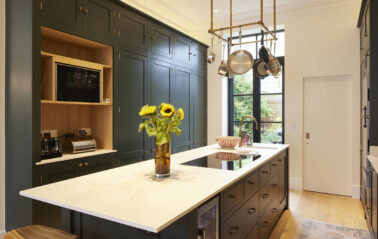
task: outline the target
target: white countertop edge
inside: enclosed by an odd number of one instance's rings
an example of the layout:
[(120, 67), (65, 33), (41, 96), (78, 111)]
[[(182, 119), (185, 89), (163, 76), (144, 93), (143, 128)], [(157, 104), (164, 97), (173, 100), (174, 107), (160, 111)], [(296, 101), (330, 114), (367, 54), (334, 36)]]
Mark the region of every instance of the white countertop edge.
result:
[[(101, 218), (114, 222), (155, 233), (158, 233), (178, 220), (184, 216), (188, 213), (197, 208), (232, 185), (239, 180), (271, 160), (273, 158), (290, 147), (286, 144), (281, 144), (276, 148), (270, 150), (276, 150), (276, 152), (272, 154), (268, 157), (257, 163), (256, 165), (239, 169), (238, 171), (230, 172), (231, 173), (238, 172), (240, 175), (231, 180), (226, 184), (222, 187), (197, 202), (190, 207), (180, 213), (179, 213), (164, 223), (160, 225), (147, 225), (140, 223), (129, 221), (124, 220), (106, 215), (107, 214), (98, 213), (62, 203), (38, 197), (27, 193), (28, 190), (24, 190), (19, 193), (22, 196), (54, 205), (82, 213)], [(223, 150), (217, 144), (213, 145), (209, 145), (211, 149), (218, 150), (225, 152), (236, 152), (233, 150)], [(200, 168), (203, 170), (218, 170), (220, 169), (204, 168)], [(193, 159), (188, 159), (178, 163), (180, 164), (184, 162), (192, 160)], [(184, 154), (188, 151), (183, 151), (185, 152), (177, 153), (176, 155)], [(134, 164), (123, 166), (124, 167), (129, 167)], [(259, 146), (264, 147), (264, 144), (258, 144)], [(208, 155), (212, 154), (214, 152), (210, 152)], [(184, 167), (190, 167), (186, 166), (182, 165)], [(268, 146), (272, 147), (271, 145)]]
[(373, 168), (374, 168), (377, 173), (378, 173), (378, 158), (377, 156), (369, 155), (367, 157), (369, 160)]
[(75, 154), (73, 154), (67, 157), (60, 157), (49, 159), (42, 160), (36, 163), (35, 165), (38, 166), (43, 165), (60, 162), (71, 160), (78, 159), (100, 155), (101, 155), (118, 152), (116, 151), (118, 150), (102, 149), (98, 149), (98, 150), (90, 152), (81, 153)]

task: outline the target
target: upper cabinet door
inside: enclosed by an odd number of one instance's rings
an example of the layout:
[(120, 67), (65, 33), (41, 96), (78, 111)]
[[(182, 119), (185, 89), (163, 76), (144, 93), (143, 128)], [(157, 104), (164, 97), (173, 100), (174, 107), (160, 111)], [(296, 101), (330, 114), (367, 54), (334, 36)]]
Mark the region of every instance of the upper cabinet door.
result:
[(193, 45), (193, 64), (197, 71), (200, 71), (205, 72), (206, 68), (207, 49), (204, 47), (199, 45), (195, 45), (194, 47)]
[(182, 131), (181, 135), (179, 136), (172, 134), (172, 147), (174, 153), (189, 150), (191, 143), (191, 128), (190, 124), (191, 120), (191, 111), (192, 99), (191, 94), (192, 80), (191, 73), (190, 69), (179, 67), (175, 67), (175, 76), (171, 84), (171, 103), (175, 105), (176, 110), (181, 107), (184, 111), (184, 119), (179, 127)]
[(192, 48), (191, 41), (190, 41), (186, 38), (183, 37), (179, 35), (176, 35), (175, 41), (174, 54), (175, 59), (180, 62), (187, 64), (191, 64), (192, 56)]
[(117, 32), (118, 38), (120, 48), (125, 49), (135, 48), (144, 50), (148, 50), (148, 21), (142, 17), (123, 8), (119, 8), (118, 17), (118, 34)]
[(114, 26), (115, 10), (115, 6), (110, 1), (100, 0), (86, 0), (84, 10), (84, 29), (88, 35), (100, 38), (102, 40), (108, 41), (112, 41), (113, 36), (115, 32)]
[(67, 28), (72, 29), (82, 29), (83, 25), (83, 17), (84, 11), (83, 0), (41, 0), (41, 15), (44, 19), (43, 21), (43, 25), (47, 25), (51, 27), (65, 29)]
[(194, 100), (193, 108), (194, 106), (193, 115), (193, 130), (194, 146), (195, 148), (205, 146), (207, 141), (207, 83), (206, 76), (202, 74), (197, 73), (194, 74), (193, 95), (193, 102)]
[(163, 27), (153, 23), (151, 23), (150, 26), (150, 48), (152, 53), (166, 57), (171, 57), (172, 55), (172, 50), (173, 46), (172, 42), (173, 38), (173, 33), (167, 29)]

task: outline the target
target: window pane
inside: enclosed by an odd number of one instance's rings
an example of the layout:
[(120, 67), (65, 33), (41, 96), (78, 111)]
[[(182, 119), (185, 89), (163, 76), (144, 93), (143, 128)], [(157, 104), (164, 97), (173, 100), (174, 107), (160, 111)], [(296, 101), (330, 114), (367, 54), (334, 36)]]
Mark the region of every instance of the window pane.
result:
[[(242, 128), (242, 138), (245, 138), (246, 134), (252, 134), (252, 128), (255, 127), (253, 122), (250, 121), (246, 122), (244, 120)], [(234, 136), (239, 136), (239, 128), (240, 122), (234, 122)]]
[(262, 123), (261, 126), (261, 143), (276, 143), (274, 144), (282, 143), (282, 133), (283, 135), (282, 128), (282, 124), (280, 123)]
[(283, 87), (282, 80), (282, 73), (278, 78), (271, 76), (266, 77), (266, 78), (261, 80), (261, 92), (262, 94), (267, 93), (282, 93), (282, 85)]
[(234, 78), (234, 93), (235, 95), (242, 94), (252, 94), (253, 92), (253, 70), (250, 70), (250, 71), (243, 75), (235, 75)]
[(235, 96), (234, 99), (234, 121), (240, 121), (244, 116), (248, 115), (252, 115), (253, 109), (253, 102), (252, 104), (253, 99), (252, 96)]
[(261, 95), (261, 121), (264, 122), (269, 122), (282, 121), (282, 95)]

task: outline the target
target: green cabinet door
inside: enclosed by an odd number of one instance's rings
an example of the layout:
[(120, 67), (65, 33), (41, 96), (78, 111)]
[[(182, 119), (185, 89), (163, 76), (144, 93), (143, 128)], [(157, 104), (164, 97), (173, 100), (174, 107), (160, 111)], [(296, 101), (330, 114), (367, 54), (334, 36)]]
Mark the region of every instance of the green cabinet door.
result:
[(67, 28), (82, 29), (83, 25), (83, 17), (84, 11), (83, 0), (41, 0), (41, 15), (43, 18), (43, 25), (54, 26), (54, 28), (63, 28), (63, 29)]
[(114, 23), (115, 13), (115, 6), (110, 1), (104, 0), (85, 0), (84, 11), (84, 30), (86, 34), (92, 38), (104, 41), (111, 42), (115, 33)]
[(173, 37), (173, 33), (166, 28), (154, 23), (150, 23), (150, 47), (151, 53), (165, 57), (170, 57), (172, 56), (173, 44), (172, 45)]
[(191, 44), (192, 44), (192, 42), (186, 38), (182, 36), (177, 34), (175, 38), (174, 55), (175, 59), (179, 62), (186, 64), (186, 65), (190, 65), (192, 61), (193, 48)]
[(134, 13), (123, 8), (118, 8), (118, 30), (117, 35), (120, 48), (125, 49), (135, 49), (148, 50), (148, 21), (144, 18)]
[(116, 69), (117, 75), (115, 83), (116, 103), (115, 123), (116, 127), (114, 131), (116, 140), (116, 147), (122, 165), (131, 163), (143, 160), (145, 143), (144, 134), (138, 132), (138, 127), (141, 122), (141, 118), (138, 114), (144, 103), (144, 91), (147, 78), (147, 57), (142, 55), (121, 50), (120, 49), (116, 65)]
[(207, 79), (205, 74), (195, 73), (193, 79), (194, 79), (193, 86), (193, 92), (192, 90), (194, 104), (193, 105), (193, 147), (195, 148), (205, 146), (207, 142)]
[(204, 46), (196, 44), (198, 45), (192, 45), (193, 51), (193, 65), (197, 72), (199, 72), (206, 73), (207, 61), (207, 50)]
[(191, 106), (192, 100), (191, 95), (192, 79), (190, 70), (182, 67), (175, 67), (175, 76), (172, 81), (171, 88), (171, 102), (176, 108), (176, 110), (181, 107), (184, 111), (185, 116), (180, 127), (182, 131), (181, 135), (179, 136), (172, 134), (172, 149), (173, 153), (185, 151), (190, 149), (191, 141), (191, 128), (190, 123), (192, 119), (191, 116)]

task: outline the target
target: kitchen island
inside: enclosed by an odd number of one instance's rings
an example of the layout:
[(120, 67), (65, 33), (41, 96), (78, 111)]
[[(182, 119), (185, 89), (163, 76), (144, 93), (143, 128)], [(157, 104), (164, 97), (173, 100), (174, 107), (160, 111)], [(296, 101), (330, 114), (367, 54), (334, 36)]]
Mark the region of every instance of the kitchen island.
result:
[[(275, 216), (273, 221), (272, 213), (280, 215), (283, 210), (288, 208), (288, 145), (273, 145), (255, 144), (253, 150), (258, 152), (262, 157), (237, 170), (223, 170), (214, 168), (190, 166), (183, 163), (219, 152), (232, 152), (236, 150), (221, 150), (217, 144), (171, 155), (171, 177), (159, 179), (154, 177), (154, 160), (150, 160), (101, 172), (22, 191), (20, 195), (36, 200), (61, 207), (66, 212), (62, 214), (63, 228), (76, 234), (81, 238), (150, 238), (196, 238), (198, 233), (197, 226), (197, 209), (206, 202), (219, 195), (220, 215), (219, 223), (220, 227), (220, 238), (246, 238), (265, 238), (270, 232), (279, 217)], [(257, 226), (251, 225), (255, 231), (249, 237), (250, 227), (230, 225), (243, 218), (236, 218), (247, 203), (257, 205), (253, 208), (248, 208), (248, 214), (255, 214)]]

